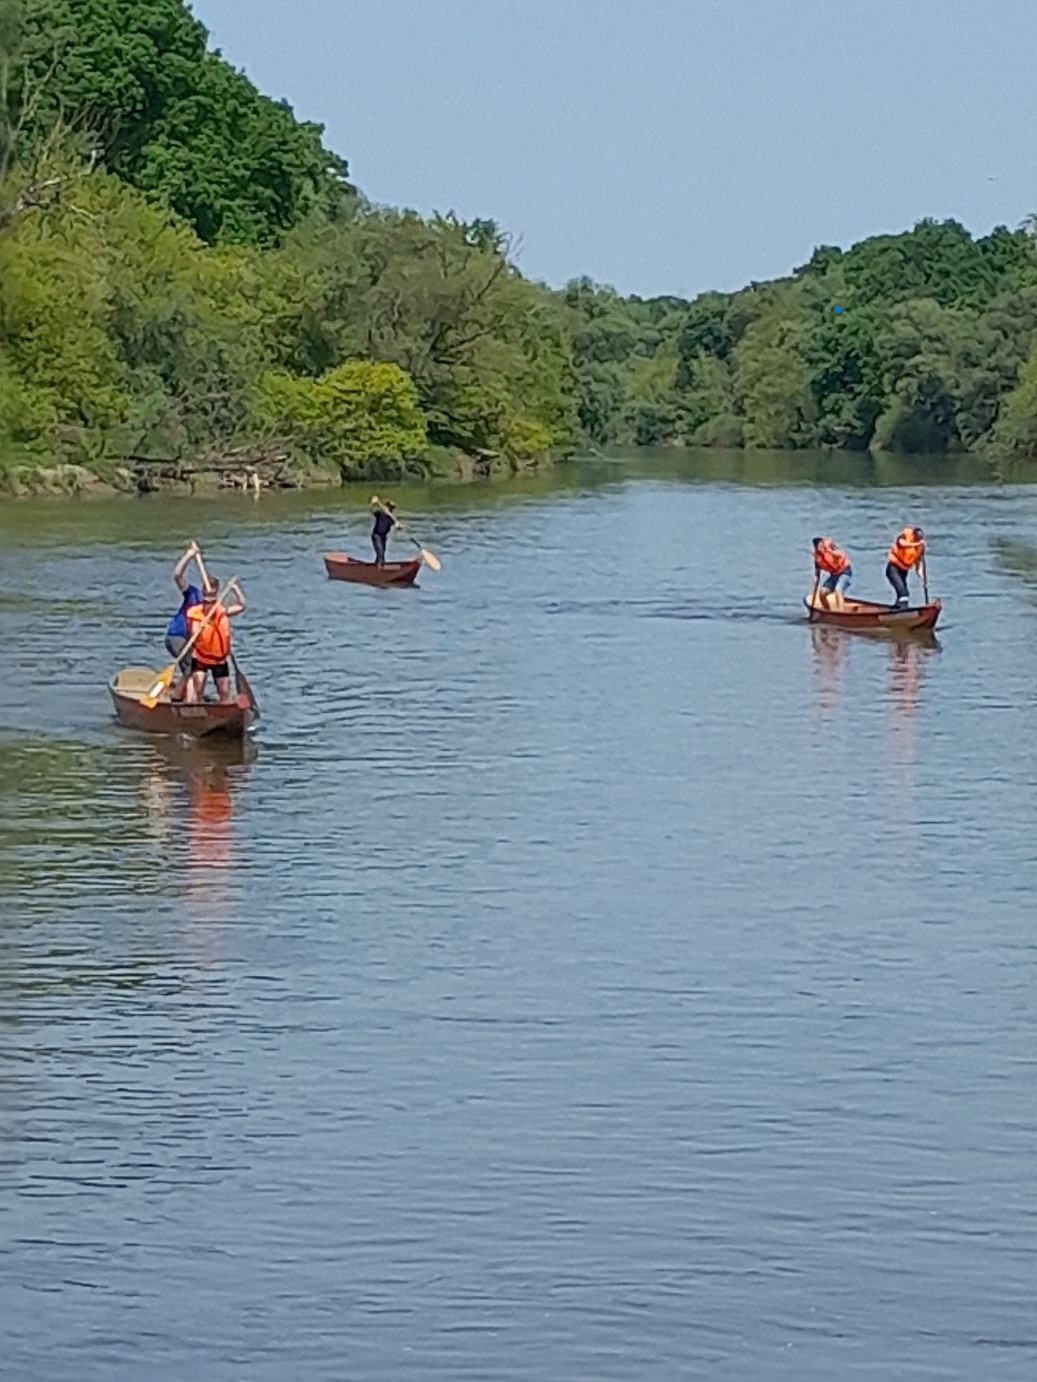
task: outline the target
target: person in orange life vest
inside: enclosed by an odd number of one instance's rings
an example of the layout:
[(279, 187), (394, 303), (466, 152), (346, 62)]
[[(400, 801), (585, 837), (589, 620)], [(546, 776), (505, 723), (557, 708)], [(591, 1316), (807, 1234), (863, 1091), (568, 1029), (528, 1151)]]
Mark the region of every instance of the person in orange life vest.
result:
[[(197, 703), (203, 699), (207, 676), (211, 673), (215, 682), (219, 699), (223, 703), (230, 700), (230, 669), (228, 663), (231, 646), (231, 633), (230, 620), (245, 611), (245, 602), (241, 590), (235, 583), (232, 588), (236, 599), (224, 606), (217, 602), (218, 584), (210, 573), (208, 582), (203, 588), (201, 603), (193, 606), (187, 610), (188, 631), (191, 638), (201, 628), (199, 636), (192, 649), (191, 664), (184, 697), (185, 704)], [(215, 606), (215, 611), (202, 628), (203, 623)]]
[(911, 569), (920, 567), (924, 561), (925, 553), (924, 531), (918, 527), (905, 527), (897, 536), (889, 552), (885, 573), (896, 594), (896, 607), (906, 607), (909, 602), (907, 576)]
[(816, 536), (813, 540), (813, 551), (815, 570), (819, 579), (824, 576), (824, 581), (820, 588), (824, 592), (822, 599), (824, 603), (828, 603), (827, 597), (833, 595), (841, 596), (849, 587), (852, 577), (852, 569), (848, 556), (836, 546), (831, 538)]

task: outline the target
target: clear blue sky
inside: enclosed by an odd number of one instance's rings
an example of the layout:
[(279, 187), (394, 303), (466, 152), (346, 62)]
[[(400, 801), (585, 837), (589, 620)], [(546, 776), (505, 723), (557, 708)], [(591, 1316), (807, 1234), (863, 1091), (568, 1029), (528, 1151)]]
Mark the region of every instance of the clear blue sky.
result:
[(1037, 209), (1037, 0), (195, 0), (194, 9), (226, 56), (269, 95), (286, 98), (300, 116), (325, 124), (327, 143), (348, 159), (353, 180), (376, 202), (493, 218), (522, 240), (518, 263), (527, 274), (557, 285), (583, 272), (624, 292), (693, 294), (787, 273), (821, 243), (849, 244), (868, 235), (907, 228), (922, 216), (955, 217), (978, 234)]

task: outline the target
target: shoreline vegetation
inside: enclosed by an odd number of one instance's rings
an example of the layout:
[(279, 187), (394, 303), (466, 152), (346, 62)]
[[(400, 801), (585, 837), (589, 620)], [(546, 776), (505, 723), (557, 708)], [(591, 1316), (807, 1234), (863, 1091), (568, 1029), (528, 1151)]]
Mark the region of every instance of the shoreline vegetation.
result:
[(519, 272), (518, 247), (496, 223), (373, 206), (350, 181), (346, 161), (323, 145), (322, 130), (261, 93), (208, 44), (207, 33), (182, 0), (0, 0), (0, 494), (202, 492), (235, 486), (255, 472), (269, 488), (503, 476), (611, 447), (701, 447), (979, 456), (1006, 461), (1037, 459), (1037, 221), (976, 239), (955, 221), (921, 221), (912, 231), (865, 240), (846, 251), (822, 245), (788, 277), (694, 299), (626, 297), (584, 278), (555, 291)]
[(330, 489), (367, 480), (410, 485), (437, 481), (470, 482), (509, 478), (555, 464), (556, 458), (539, 457), (524, 461), (490, 454), (475, 456), (439, 447), (411, 460), (352, 469), (317, 465), (291, 451), (244, 450), (192, 457), (106, 457), (94, 462), (12, 454), (0, 457), (0, 501), (24, 498), (114, 497), (165, 494), (199, 497), (237, 491), (252, 493), (272, 491)]

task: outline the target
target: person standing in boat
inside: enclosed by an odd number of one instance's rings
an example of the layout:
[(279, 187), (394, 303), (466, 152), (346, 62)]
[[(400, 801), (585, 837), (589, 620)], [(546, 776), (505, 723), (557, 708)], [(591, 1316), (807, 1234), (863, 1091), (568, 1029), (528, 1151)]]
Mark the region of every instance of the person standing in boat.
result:
[(375, 564), (380, 567), (385, 565), (387, 539), (397, 521), (394, 516), (395, 506), (392, 501), (381, 501), (377, 495), (372, 497), (370, 507), (375, 519), (371, 537), (375, 555)]
[(197, 703), (204, 699), (206, 680), (209, 674), (213, 676), (219, 700), (225, 703), (231, 700), (230, 684), (231, 620), (245, 610), (244, 596), (235, 582), (231, 587), (236, 599), (225, 606), (218, 602), (219, 585), (210, 571), (202, 592), (201, 601), (186, 611), (188, 638), (198, 635), (192, 649), (191, 664), (183, 699), (186, 704)]
[(921, 570), (924, 564), (925, 548), (924, 531), (919, 527), (905, 527), (896, 537), (889, 552), (885, 573), (896, 594), (896, 608), (908, 607), (909, 602), (907, 579), (909, 572), (916, 568)]
[[(197, 543), (192, 541), (174, 566), (173, 575), (174, 582), (182, 597), (180, 605), (167, 627), (165, 646), (172, 660), (176, 662), (188, 639), (187, 612), (191, 607), (199, 604), (202, 599), (202, 590), (187, 579), (187, 568), (199, 553)], [(172, 699), (180, 699), (186, 687), (187, 668), (180, 668), (181, 675), (176, 686), (171, 689), (170, 695)]]
[(852, 579), (852, 569), (848, 556), (836, 545), (831, 537), (814, 537), (813, 542), (813, 551), (815, 571), (822, 593), (822, 602), (828, 604), (830, 596), (836, 596), (836, 604), (841, 603), (842, 596), (848, 589)]

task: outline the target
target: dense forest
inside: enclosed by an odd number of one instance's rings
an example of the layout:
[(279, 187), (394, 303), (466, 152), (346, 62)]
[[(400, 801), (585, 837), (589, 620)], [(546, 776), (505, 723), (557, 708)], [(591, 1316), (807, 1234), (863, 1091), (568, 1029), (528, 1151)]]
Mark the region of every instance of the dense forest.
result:
[(1000, 229), (977, 241), (955, 222), (923, 222), (908, 233), (868, 240), (846, 251), (824, 246), (788, 278), (694, 300), (626, 298), (584, 279), (555, 292), (518, 272), (507, 235), (493, 222), (374, 207), (349, 181), (347, 164), (323, 145), (322, 131), (264, 95), (215, 51), (183, 0), (0, 0), (0, 450), (27, 459), (63, 455), (97, 465), (125, 455), (191, 456), (286, 445), (298, 460), (350, 475), (430, 468), (457, 454), (513, 464), (618, 444), (878, 448), (925, 452), (991, 448), (1037, 455), (1037, 246), (1029, 231)]

